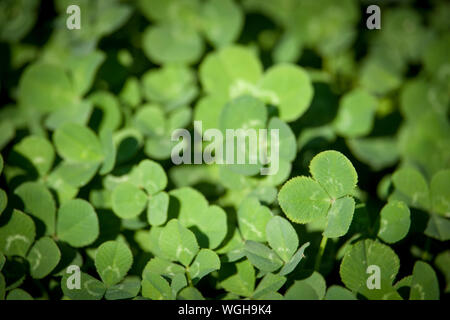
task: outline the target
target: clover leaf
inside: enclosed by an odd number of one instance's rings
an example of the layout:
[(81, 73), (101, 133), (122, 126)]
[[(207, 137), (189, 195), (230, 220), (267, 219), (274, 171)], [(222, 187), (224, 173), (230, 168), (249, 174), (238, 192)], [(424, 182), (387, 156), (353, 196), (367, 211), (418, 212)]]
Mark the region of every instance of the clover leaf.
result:
[[(400, 264), (399, 258), (392, 249), (388, 246), (372, 240), (361, 240), (354, 244), (346, 253), (342, 261), (340, 268), (340, 275), (342, 280), (346, 287), (355, 292), (362, 294), (369, 299), (400, 299), (399, 295), (395, 290), (393, 286), (393, 282), (398, 272)], [(370, 275), (367, 272), (369, 266), (375, 266), (379, 268), (380, 284), (380, 289), (372, 290), (367, 286), (367, 282)]]
[(79, 124), (71, 123), (67, 123), (58, 128), (55, 132), (53, 138), (58, 154), (66, 160), (70, 162), (88, 162), (95, 163), (102, 162), (104, 158), (103, 149), (98, 138), (92, 130)]
[(127, 273), (132, 264), (133, 258), (130, 250), (124, 242), (116, 241), (109, 241), (102, 244), (97, 250), (95, 257), (95, 264), (97, 271), (105, 285), (108, 287), (115, 285), (121, 281)]
[(437, 277), (435, 272), (431, 266), (425, 262), (421, 261), (417, 261), (414, 266), (410, 288), (411, 286), (410, 297), (409, 295), (410, 300), (439, 300), (439, 285)]
[(216, 270), (220, 270), (220, 261), (218, 255), (213, 251), (209, 249), (201, 249), (198, 253), (194, 260), (189, 268), (189, 276), (195, 284), (197, 282), (206, 275)]
[(11, 256), (16, 255), (25, 257), (35, 238), (36, 230), (33, 220), (27, 214), (15, 209), (9, 217), (5, 215), (1, 216), (2, 223), (0, 229), (0, 246), (1, 250), (5, 256)]
[(409, 230), (410, 224), (410, 213), (409, 209), (403, 202), (399, 201), (392, 201), (385, 205), (381, 211), (380, 228), (378, 232), (378, 236), (383, 240), (388, 243), (393, 243), (398, 241), (404, 238), (407, 234)]
[(84, 200), (80, 199), (74, 199), (66, 202), (59, 208), (57, 217), (57, 223), (56, 227), (57, 235), (59, 239), (68, 243), (74, 247), (82, 247), (93, 243), (99, 234), (99, 224), (97, 215), (91, 204)]
[(44, 278), (47, 275), (54, 270), (54, 269), (58, 264), (60, 260), (61, 256), (60, 250), (56, 244), (51, 238), (47, 237), (43, 237), (34, 243), (27, 256), (27, 258), (30, 263), (30, 273), (33, 278), (38, 279)]
[(184, 266), (188, 266), (196, 255), (199, 249), (197, 241), (194, 234), (190, 230), (185, 227), (176, 219), (171, 219), (161, 232), (159, 240), (159, 245), (164, 253), (172, 260), (181, 262)]
[(14, 192), (22, 201), (24, 205), (24, 211), (44, 224), (44, 230), (40, 230), (40, 225), (38, 225), (37, 233), (43, 233), (47, 235), (51, 235), (55, 233), (56, 213), (56, 204), (50, 191), (42, 183), (36, 182), (26, 182), (19, 186)]
[(357, 174), (351, 162), (343, 155), (336, 151), (325, 151), (315, 156), (310, 164), (310, 171), (314, 179), (302, 176), (291, 179), (282, 187), (278, 195), (278, 199), (281, 207), (289, 219), (298, 223), (308, 223), (327, 216), (327, 225), (324, 231), (324, 236), (329, 237), (338, 237), (343, 236), (347, 232), (352, 220), (355, 205), (352, 196), (357, 180)]

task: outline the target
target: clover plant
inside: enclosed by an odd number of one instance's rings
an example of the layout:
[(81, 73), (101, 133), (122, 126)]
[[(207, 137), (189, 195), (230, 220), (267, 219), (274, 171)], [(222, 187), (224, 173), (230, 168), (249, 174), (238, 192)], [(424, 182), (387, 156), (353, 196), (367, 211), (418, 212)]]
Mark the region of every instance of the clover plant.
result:
[[(201, 300), (205, 299), (296, 300), (444, 300), (450, 292), (450, 216), (449, 33), (449, 3), (435, 1), (416, 9), (411, 3), (381, 2), (381, 29), (365, 29), (367, 2), (320, 0), (101, 0), (1, 1), (0, 6), (0, 40), (2, 47), (0, 130), (0, 300), (60, 299), (71, 300)], [(257, 144), (233, 145), (220, 154), (218, 147), (227, 143), (210, 137), (227, 137), (228, 131), (255, 132)], [(75, 5), (80, 9), (80, 28), (70, 28), (68, 6)], [(243, 156), (244, 163), (200, 162), (208, 152), (217, 159)], [(194, 159), (191, 163), (174, 163), (174, 151), (192, 142), (193, 148), (183, 149), (183, 157)], [(182, 143), (173, 138), (177, 131), (190, 136)], [(259, 156), (254, 162), (252, 150)]]

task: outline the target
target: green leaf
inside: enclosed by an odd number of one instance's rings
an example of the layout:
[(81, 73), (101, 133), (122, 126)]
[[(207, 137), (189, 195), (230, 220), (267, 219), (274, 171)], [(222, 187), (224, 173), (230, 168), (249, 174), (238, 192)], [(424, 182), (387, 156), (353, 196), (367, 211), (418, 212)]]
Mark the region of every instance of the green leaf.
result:
[(35, 279), (42, 279), (53, 271), (58, 264), (60, 260), (61, 256), (61, 252), (56, 244), (50, 237), (44, 237), (35, 242), (35, 243), (28, 253), (27, 258), (30, 264), (30, 275)]
[(113, 191), (111, 196), (112, 204), (112, 208), (115, 214), (121, 218), (128, 219), (134, 218), (140, 214), (144, 209), (147, 203), (147, 196), (144, 191), (143, 191), (133, 184), (126, 182), (118, 185)]
[(92, 105), (89, 101), (85, 100), (81, 100), (66, 108), (62, 109), (58, 109), (50, 113), (45, 120), (45, 126), (50, 130), (54, 131), (63, 125), (67, 123), (75, 123), (81, 125), (85, 125), (88, 121), (93, 109)]
[(308, 242), (304, 244), (298, 249), (298, 250), (292, 257), (282, 268), (278, 274), (282, 276), (286, 275), (292, 272), (297, 266), (304, 257), (304, 253), (305, 249), (311, 244)]
[(38, 182), (25, 182), (18, 187), (14, 192), (22, 201), (24, 205), (24, 211), (34, 217), (44, 225), (45, 230), (39, 230), (40, 225), (37, 226), (38, 230), (47, 235), (53, 235), (55, 231), (56, 205), (51, 192), (42, 184)]
[(425, 231), (424, 230), (425, 235), (432, 237), (441, 241), (446, 241), (450, 239), (450, 220), (440, 216), (440, 215), (435, 214), (431, 214), (430, 213), (428, 222)]
[(166, 277), (173, 278), (179, 274), (184, 274), (185, 272), (185, 268), (180, 265), (163, 259), (157, 256), (157, 257), (152, 258), (146, 265), (144, 269), (144, 272), (149, 272), (164, 276)]
[[(450, 160), (450, 141), (448, 137), (450, 134), (450, 126), (446, 118), (439, 114), (430, 110), (427, 112), (424, 111), (419, 118), (418, 116), (415, 122), (404, 122), (398, 133), (398, 144), (399, 150), (403, 157), (410, 165), (414, 165), (421, 169), (427, 177), (431, 177), (437, 172), (447, 167)], [(418, 200), (427, 201), (424, 199), (416, 199)], [(415, 176), (410, 179), (417, 179)]]
[(4, 165), (4, 161), (2, 156), (0, 153), (0, 173), (1, 175)]
[(163, 24), (165, 25), (149, 26), (144, 32), (142, 42), (143, 40), (143, 50), (149, 59), (158, 64), (168, 64), (172, 63), (191, 64), (195, 63), (199, 59), (203, 52), (204, 48), (203, 42), (198, 32), (188, 27), (177, 24)]
[(0, 150), (1, 150), (14, 138), (16, 133), (15, 130), (14, 124), (10, 122), (4, 121), (0, 121)]
[(222, 47), (235, 41), (241, 31), (243, 24), (243, 15), (239, 7), (235, 4), (233, 0), (213, 0), (204, 3), (201, 11), (202, 21), (202, 30), (205, 34), (206, 38), (216, 47)]
[(319, 300), (317, 293), (311, 285), (303, 281), (295, 281), (293, 285), (289, 287), (284, 296), (286, 300)]
[(384, 137), (371, 137), (365, 138), (347, 139), (346, 141), (353, 155), (360, 161), (369, 165), (372, 169), (377, 171), (391, 166), (397, 162), (399, 157), (399, 152), (396, 138), (389, 136)]
[(183, 289), (182, 289), (178, 295), (178, 300), (205, 300), (200, 291), (194, 287), (187, 287)]
[(284, 276), (276, 275), (271, 273), (267, 273), (259, 283), (252, 296), (252, 298), (256, 299), (261, 298), (268, 294), (269, 293), (278, 291), (284, 284), (287, 280)]
[(88, 96), (88, 101), (94, 106), (102, 112), (102, 118), (98, 130), (100, 135), (106, 130), (113, 132), (118, 129), (122, 121), (122, 116), (119, 102), (115, 96), (107, 91), (97, 91)]
[(276, 117), (272, 117), (269, 122), (268, 127), (268, 132), (271, 132), (271, 130), (279, 130), (279, 157), (290, 162), (291, 162), (295, 159), (297, 151), (296, 139), (294, 134), (289, 126), (283, 121)]
[(342, 198), (337, 199), (331, 206), (328, 213), (327, 224), (323, 235), (329, 238), (333, 238), (340, 237), (346, 234), (348, 231), (353, 218), (353, 214), (355, 209), (355, 200), (351, 197), (347, 196)]
[[(220, 127), (224, 136), (227, 136), (228, 129), (235, 129), (237, 138), (233, 137), (231, 139), (238, 142), (234, 143), (232, 153), (228, 155), (226, 145), (223, 150), (223, 157), (222, 162), (227, 164), (230, 169), (238, 173), (246, 175), (253, 175), (259, 173), (261, 166), (261, 158), (251, 148), (252, 143), (246, 143), (241, 146), (240, 139), (246, 139), (247, 134), (254, 144), (261, 140), (260, 134), (258, 129), (262, 129), (266, 127), (267, 115), (267, 109), (261, 101), (249, 95), (242, 95), (227, 103), (222, 110), (220, 117)], [(257, 130), (255, 135), (250, 134), (252, 129)], [(240, 158), (242, 154), (245, 156), (243, 163)], [(259, 150), (259, 145), (255, 148)], [(241, 112), (245, 109), (245, 113)], [(254, 136), (254, 139), (250, 138)]]
[(95, 29), (99, 36), (103, 35), (107, 35), (123, 25), (127, 21), (130, 16), (132, 12), (132, 7), (125, 5), (116, 4), (107, 7), (103, 10), (99, 10), (98, 16), (95, 22)]
[(164, 160), (170, 158), (172, 153), (173, 147), (177, 144), (173, 141), (171, 141), (171, 136), (162, 136), (155, 138), (148, 138), (145, 143), (145, 148), (144, 153), (149, 157), (158, 160)]
[(277, 43), (272, 52), (273, 61), (277, 63), (288, 62), (293, 62), (297, 61), (302, 52), (303, 48), (303, 41), (299, 39), (299, 37), (293, 32), (284, 32), (280, 39)]
[(375, 61), (375, 59), (369, 59), (362, 67), (360, 71), (360, 80), (361, 86), (367, 89), (371, 93), (377, 95), (383, 95), (388, 93), (394, 90), (399, 87), (401, 83), (401, 79), (395, 70), (391, 70), (388, 66), (382, 64), (381, 62)]
[(416, 121), (421, 115), (425, 108), (432, 108), (437, 111), (441, 108), (443, 108), (438, 98), (438, 91), (435, 87), (430, 85), (425, 79), (418, 78), (414, 78), (405, 83), (400, 94), (400, 109), (404, 117), (409, 121)]
[(278, 195), (278, 200), (283, 211), (290, 220), (299, 223), (308, 223), (325, 216), (330, 205), (330, 200), (328, 195), (319, 183), (308, 177), (300, 176), (302, 177), (296, 177), (286, 182), (281, 189)]
[(421, 261), (417, 261), (414, 266), (411, 283), (410, 300), (439, 300), (439, 285), (437, 277), (435, 272), (432, 267), (428, 264)]
[(262, 73), (262, 66), (257, 56), (251, 50), (241, 46), (234, 45), (229, 46), (207, 55), (200, 65), (199, 71), (200, 73), (200, 80), (204, 89), (208, 93), (221, 93), (230, 96), (233, 90), (243, 85), (251, 84), (255, 85), (261, 77)]
[(178, 218), (181, 224), (188, 228), (195, 227), (199, 229), (200, 233), (195, 234), (198, 236), (197, 240), (202, 247), (208, 247), (211, 249), (217, 248), (221, 244), (227, 233), (227, 216), (224, 210), (220, 207), (214, 205), (212, 206), (208, 206), (208, 202), (201, 193), (194, 189), (190, 188), (181, 188), (170, 191), (170, 196), (176, 198), (175, 203), (179, 204)]
[(7, 206), (8, 200), (6, 192), (4, 190), (0, 189), (0, 216), (3, 211), (4, 211)]
[(250, 240), (245, 242), (245, 253), (247, 257), (253, 265), (262, 271), (268, 272), (272, 272), (278, 269), (283, 265), (283, 261), (279, 258), (275, 252), (263, 244)]
[(102, 244), (97, 250), (95, 257), (95, 264), (97, 271), (105, 285), (109, 287), (118, 283), (123, 279), (131, 267), (133, 261), (133, 257), (131, 252), (127, 245), (120, 241), (109, 241)]
[(188, 106), (182, 106), (170, 112), (168, 122), (168, 126), (167, 130), (172, 133), (174, 130), (188, 126), (191, 120), (192, 114), (192, 109)]
[[(379, 300), (382, 299), (400, 299), (400, 297), (395, 291), (392, 284), (398, 272), (400, 263), (399, 258), (392, 249), (388, 246), (372, 240), (361, 240), (350, 247), (345, 254), (340, 267), (340, 275), (343, 283), (352, 291), (360, 293), (369, 299)], [(380, 289), (369, 289), (368, 284), (369, 276), (376, 276), (375, 272), (367, 272), (369, 266), (375, 266), (379, 267), (380, 273)]]
[(139, 7), (145, 17), (151, 21), (164, 22), (174, 23), (177, 22), (184, 25), (195, 22), (194, 20), (199, 9), (199, 1), (197, 0), (194, 1), (190, 0), (183, 0), (167, 1), (161, 2), (157, 0), (140, 0), (139, 3)]
[(35, 229), (35, 225), (32, 219), (27, 215), (18, 210), (14, 209), (12, 213), (8, 218), (5, 214), (1, 216), (0, 231), (0, 251), (6, 256), (12, 256), (16, 255), (25, 257), (30, 247), (34, 241), (36, 232)]
[(163, 190), (167, 185), (167, 177), (164, 170), (160, 164), (154, 161), (150, 160), (142, 160), (138, 166), (134, 168), (130, 175), (130, 182), (134, 184), (140, 188), (144, 188), (150, 196), (158, 192)]
[[(446, 282), (445, 293), (449, 292), (450, 286), (450, 269), (447, 267), (450, 263), (450, 250), (445, 250), (437, 255), (435, 259), (435, 266), (439, 269), (440, 273), (444, 275)], [(0, 263), (0, 271), (1, 269), (1, 262)], [(1, 261), (1, 257), (0, 256), (0, 261)]]
[(339, 110), (334, 122), (334, 126), (339, 135), (349, 138), (361, 137), (369, 134), (373, 127), (374, 117), (377, 106), (377, 99), (365, 90), (357, 88), (345, 94), (340, 101)]
[(140, 104), (141, 100), (141, 90), (139, 82), (137, 78), (135, 77), (128, 77), (119, 95), (121, 101), (130, 106), (134, 108), (138, 106)]
[(80, 274), (80, 289), (75, 288), (71, 289), (67, 286), (70, 282), (70, 274), (64, 273), (61, 282), (61, 287), (64, 295), (72, 300), (100, 300), (105, 293), (106, 289), (104, 283), (98, 280), (86, 273), (82, 272)]
[(176, 299), (177, 296), (179, 291), (188, 285), (186, 278), (184, 274), (177, 274), (172, 280), (171, 284), (172, 294), (173, 299)]
[(299, 242), (297, 234), (295, 230), (289, 222), (285, 219), (279, 216), (273, 216), (268, 222), (266, 226), (266, 234), (267, 240), (270, 246), (284, 261), (286, 263), (291, 259), (297, 249)]
[(401, 201), (391, 201), (383, 207), (380, 213), (380, 228), (378, 232), (378, 236), (384, 241), (388, 243), (394, 243), (404, 238), (408, 233), (411, 221), (409, 208)]
[(197, 253), (199, 249), (195, 235), (191, 231), (186, 228), (176, 219), (171, 219), (167, 224), (161, 232), (159, 240), (159, 245), (161, 249), (170, 259), (181, 262), (184, 266), (188, 266), (191, 262)]
[(6, 298), (6, 300), (34, 300), (32, 296), (29, 293), (22, 289), (18, 288), (11, 290), (8, 294)]
[(137, 296), (141, 288), (141, 281), (139, 277), (135, 276), (129, 276), (131, 277), (126, 277), (123, 281), (115, 285), (110, 287), (106, 290), (105, 297), (108, 300), (120, 300), (133, 298)]
[(450, 170), (441, 170), (434, 175), (431, 180), (430, 186), (431, 200), (431, 207), (433, 212), (437, 213), (446, 217), (450, 217)]
[(0, 253), (0, 271), (2, 270), (5, 264), (6, 260), (6, 257), (2, 254), (4, 253)]
[(60, 204), (62, 204), (72, 199), (76, 196), (78, 192), (78, 188), (73, 186), (57, 174), (50, 174), (47, 181), (49, 187), (53, 189), (53, 190), (57, 195), (58, 200)]
[(157, 105), (149, 104), (145, 104), (144, 106), (140, 107), (133, 117), (134, 125), (146, 136), (155, 137), (160, 136), (165, 134), (166, 128), (166, 120), (165, 115), (161, 107)]
[(161, 192), (154, 195), (149, 198), (147, 213), (147, 219), (150, 225), (154, 226), (158, 226), (162, 225), (166, 222), (168, 214), (169, 200), (169, 195), (165, 192)]
[(166, 65), (159, 69), (152, 69), (143, 75), (142, 80), (143, 96), (149, 101), (159, 103), (168, 110), (170, 110), (190, 103), (197, 95), (198, 91), (194, 72), (189, 68), (183, 65)]
[(254, 291), (255, 281), (255, 272), (253, 267), (249, 260), (245, 260), (238, 262), (234, 265), (237, 272), (226, 278), (220, 282), (220, 286), (226, 290), (232, 293), (242, 296), (246, 297), (250, 297)]
[(83, 96), (91, 87), (93, 83), (95, 75), (97, 71), (100, 66), (105, 60), (106, 56), (102, 51), (96, 50), (83, 55), (72, 55), (70, 60), (68, 61), (68, 65), (71, 70), (71, 77), (73, 84), (74, 89), (79, 96)]
[(13, 163), (30, 172), (35, 172), (44, 177), (51, 169), (54, 161), (55, 153), (52, 144), (47, 139), (37, 136), (27, 136), (14, 146), (13, 151), (10, 157), (10, 162)]
[(201, 279), (208, 274), (216, 270), (220, 270), (220, 260), (217, 254), (213, 251), (209, 249), (201, 249), (198, 253), (194, 261), (189, 268), (188, 272), (190, 277), (194, 283), (198, 282)]
[(357, 182), (357, 174), (351, 162), (342, 153), (332, 150), (319, 153), (311, 160), (310, 169), (312, 176), (324, 189), (333, 199), (335, 199), (352, 194)]
[(416, 170), (412, 167), (404, 167), (400, 169), (395, 171), (392, 177), (392, 180), (395, 187), (395, 191), (399, 193), (398, 195), (394, 194), (392, 197), (396, 198), (401, 197), (397, 200), (402, 200), (406, 202), (410, 207), (416, 207), (424, 209), (428, 209), (430, 206), (430, 195), (428, 185), (425, 179), (420, 172)]
[(99, 223), (97, 215), (94, 209), (87, 201), (80, 199), (74, 199), (66, 202), (61, 206), (58, 212), (57, 227), (56, 226), (57, 234), (59, 239), (68, 243), (74, 247), (81, 247), (86, 246), (94, 242), (97, 238), (99, 234)]
[(238, 219), (238, 223), (242, 236), (245, 240), (249, 240), (262, 242), (266, 241), (266, 226), (269, 221), (273, 216), (270, 210), (266, 207), (260, 204), (256, 198), (252, 197), (249, 197), (243, 200), (238, 209), (237, 215)]
[(71, 123), (66, 123), (57, 129), (54, 134), (53, 139), (54, 143), (59, 155), (64, 159), (70, 162), (83, 162), (98, 163), (103, 161), (104, 157), (102, 146), (98, 138), (92, 130), (79, 124)]
[(331, 285), (327, 290), (324, 300), (357, 300), (355, 295), (350, 291), (340, 286), (336, 285)]
[(19, 83), (18, 94), (19, 100), (21, 105), (34, 108), (42, 112), (48, 112), (69, 106), (74, 103), (75, 97), (75, 91), (67, 73), (60, 67), (49, 64), (37, 63), (39, 64), (33, 64), (27, 67), (20, 79)]
[(2, 273), (0, 273), (0, 300), (4, 300), (5, 299), (6, 287), (6, 282), (4, 277)]
[(296, 120), (307, 110), (311, 102), (313, 95), (313, 89), (310, 78), (304, 69), (298, 66), (290, 64), (278, 64), (268, 69), (259, 83), (260, 88), (270, 93), (272, 104), (277, 105), (279, 109), (280, 119), (289, 122)]
[(142, 278), (142, 295), (147, 298), (154, 300), (167, 300), (172, 299), (172, 291), (168, 282), (161, 276), (144, 270)]
[[(310, 275), (310, 276), (302, 280), (296, 280), (292, 286), (288, 289), (285, 295), (285, 298), (291, 300), (291, 299), (306, 300), (321, 300), (324, 298), (326, 289), (326, 284), (325, 280), (321, 274), (315, 271)], [(313, 289), (314, 293), (310, 290)]]
[(55, 181), (57, 186), (60, 184), (59, 180), (61, 180), (66, 184), (74, 188), (79, 188), (89, 183), (96, 173), (98, 168), (99, 167), (97, 163), (77, 163), (62, 161), (51, 173), (48, 178), (49, 181)]
[[(265, 128), (267, 119), (267, 110), (264, 104), (260, 100), (248, 95), (244, 95), (234, 99), (225, 106), (221, 113), (220, 126), (223, 131), (227, 129), (256, 129)], [(244, 113), (241, 112), (245, 109)]]
[(105, 156), (105, 158), (104, 162), (101, 167), (99, 172), (102, 176), (103, 175), (107, 174), (112, 171), (115, 165), (117, 151), (115, 146), (114, 143), (112, 132), (109, 130), (104, 130), (104, 131), (100, 133), (100, 140), (103, 148), (103, 152)]
[(225, 94), (215, 94), (211, 95), (208, 95), (200, 98), (195, 106), (194, 113), (194, 121), (202, 121), (203, 130), (213, 129), (219, 127), (219, 122), (221, 113), (223, 108), (228, 100)]

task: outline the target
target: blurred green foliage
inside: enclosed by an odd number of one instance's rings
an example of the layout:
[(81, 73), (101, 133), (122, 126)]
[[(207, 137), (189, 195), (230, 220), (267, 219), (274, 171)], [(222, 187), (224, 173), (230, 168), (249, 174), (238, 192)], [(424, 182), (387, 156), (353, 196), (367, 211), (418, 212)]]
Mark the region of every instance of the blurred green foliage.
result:
[[(0, 85), (0, 299), (386, 299), (443, 299), (449, 295), (450, 233), (450, 4), (444, 1), (270, 0), (53, 0), (0, 1), (1, 80)], [(184, 127), (194, 134), (194, 121), (202, 121), (203, 130), (236, 128), (279, 129), (280, 164), (276, 175), (259, 176), (262, 165), (174, 165), (171, 161), (172, 131)], [(372, 3), (381, 6), (381, 29), (366, 29), (366, 7)], [(81, 8), (81, 30), (66, 28), (67, 7), (73, 3)], [(82, 289), (69, 289), (67, 267), (73, 264), (81, 268)], [(381, 267), (381, 289), (370, 290), (367, 286), (370, 265)]]

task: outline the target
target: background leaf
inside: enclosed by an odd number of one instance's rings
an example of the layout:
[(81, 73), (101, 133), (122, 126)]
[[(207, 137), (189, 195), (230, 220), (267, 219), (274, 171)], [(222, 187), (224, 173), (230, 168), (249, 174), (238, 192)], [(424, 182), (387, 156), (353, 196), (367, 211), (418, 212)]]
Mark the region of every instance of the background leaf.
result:
[(119, 241), (109, 241), (102, 244), (97, 250), (95, 257), (95, 264), (97, 271), (105, 285), (109, 287), (116, 284), (122, 280), (132, 266), (133, 257), (131, 252), (127, 245)]
[(99, 224), (97, 215), (93, 207), (87, 202), (81, 199), (76, 199), (68, 201), (61, 206), (58, 212), (57, 227), (57, 235), (59, 239), (68, 243), (74, 247), (82, 247), (91, 244), (99, 236)]

